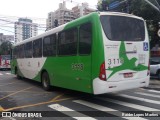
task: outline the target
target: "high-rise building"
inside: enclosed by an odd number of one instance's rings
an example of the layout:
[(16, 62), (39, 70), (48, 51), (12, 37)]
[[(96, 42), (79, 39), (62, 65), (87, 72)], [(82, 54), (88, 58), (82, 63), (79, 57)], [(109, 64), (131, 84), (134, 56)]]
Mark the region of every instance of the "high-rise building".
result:
[(73, 11), (66, 8), (66, 2), (61, 3), (59, 4), (59, 8), (54, 12), (52, 12), (48, 13), (48, 17), (46, 23), (47, 21), (47, 30), (49, 30), (57, 26), (57, 25), (61, 25), (73, 20), (77, 18), (76, 17)]
[(32, 20), (25, 18), (21, 18), (17, 20), (19, 21), (17, 22), (15, 22), (15, 43), (20, 42), (26, 39), (37, 35), (38, 34), (38, 30), (37, 27), (38, 29), (38, 24), (34, 23), (32, 23)]
[(84, 2), (86, 3), (82, 3), (82, 5), (78, 5), (72, 8), (72, 11), (76, 14), (76, 18), (78, 18), (88, 14), (95, 11), (95, 9), (89, 8), (89, 7), (88, 3)]

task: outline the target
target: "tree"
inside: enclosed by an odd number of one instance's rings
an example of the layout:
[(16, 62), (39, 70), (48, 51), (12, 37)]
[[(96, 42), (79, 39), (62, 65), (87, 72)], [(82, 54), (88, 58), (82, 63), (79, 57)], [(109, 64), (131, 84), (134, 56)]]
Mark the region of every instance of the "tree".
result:
[[(129, 9), (128, 13), (133, 14), (140, 17), (144, 18), (146, 20), (148, 29), (151, 42), (150, 41), (151, 47), (152, 48), (155, 44), (159, 43), (160, 46), (160, 37), (158, 37), (157, 32), (159, 28), (160, 30), (158, 23), (159, 21), (160, 23), (160, 12), (159, 12), (156, 10), (144, 0), (128, 0), (127, 4), (126, 6), (124, 1), (124, 6), (122, 3), (121, 7), (118, 7), (114, 9), (114, 11), (116, 10), (120, 12), (124, 11), (121, 9), (126, 9), (125, 7), (129, 7), (128, 10)], [(117, 1), (121, 2), (125, 0), (105, 0), (108, 5), (116, 1)], [(98, 8), (97, 9), (101, 11), (103, 9), (100, 9), (102, 5), (100, 4), (102, 4), (101, 0), (99, 0), (98, 4)], [(148, 0), (156, 6), (158, 7), (157, 2), (156, 4), (155, 0)], [(160, 0), (158, 0), (157, 1), (160, 5)]]
[(9, 41), (7, 41), (3, 42), (0, 46), (0, 55), (6, 55), (11, 54), (11, 50), (12, 46), (13, 43)]
[[(160, 12), (159, 12), (153, 8), (153, 7), (143, 0), (132, 0), (131, 5), (131, 14), (133, 14), (141, 17), (145, 19), (147, 23), (148, 30), (151, 42), (150, 40), (150, 44), (151, 48), (154, 47), (155, 44), (160, 43), (160, 39), (157, 34), (158, 28), (159, 30), (158, 22), (160, 22)], [(156, 5), (155, 0), (148, 0), (155, 5)], [(159, 2), (160, 2), (160, 1), (156, 1)]]

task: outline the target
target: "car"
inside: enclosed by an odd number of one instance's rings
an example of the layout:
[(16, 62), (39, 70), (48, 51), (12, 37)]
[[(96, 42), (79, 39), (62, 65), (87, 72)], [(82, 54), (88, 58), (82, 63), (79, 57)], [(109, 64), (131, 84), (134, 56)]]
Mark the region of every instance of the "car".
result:
[(150, 59), (150, 72), (151, 76), (154, 75), (156, 75), (160, 81), (160, 59)]

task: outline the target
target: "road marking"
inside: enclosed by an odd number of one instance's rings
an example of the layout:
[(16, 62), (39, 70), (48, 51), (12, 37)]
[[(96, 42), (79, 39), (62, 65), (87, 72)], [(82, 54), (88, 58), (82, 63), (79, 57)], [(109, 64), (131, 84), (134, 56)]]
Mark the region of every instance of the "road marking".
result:
[(57, 96), (52, 99), (51, 101), (55, 101), (56, 100), (65, 94), (61, 94)]
[[(136, 117), (123, 117), (122, 114), (126, 112), (122, 112), (111, 108), (107, 107), (92, 103), (82, 100), (74, 100), (73, 102), (81, 104), (95, 109), (98, 110), (111, 114), (116, 116), (120, 116), (119, 117), (131, 120), (136, 120)], [(147, 119), (139, 117), (137, 118), (140, 120), (147, 120)]]
[(5, 96), (1, 98), (0, 99), (1, 100), (2, 100), (8, 97), (16, 94), (29, 89), (34, 88), (32, 87), (28, 87), (30, 88), (23, 89), (18, 91)]
[(19, 82), (17, 81), (15, 82), (9, 83), (4, 85), (0, 85), (0, 87), (6, 86), (12, 84)]
[(127, 102), (125, 102), (121, 101), (108, 98), (104, 99), (105, 98), (99, 98), (101, 97), (97, 98), (104, 101), (107, 101), (121, 105), (132, 108), (144, 111), (151, 111), (155, 113), (157, 113), (158, 111), (158, 115), (159, 114), (158, 110), (159, 112), (159, 109), (157, 109), (149, 107), (144, 106), (131, 103)]
[[(66, 115), (76, 119), (79, 120), (97, 120), (95, 118), (91, 117), (88, 116), (79, 112), (77, 112), (72, 109), (66, 107), (59, 104), (54, 104), (47, 106), (55, 110), (59, 111), (64, 114), (66, 114)], [(81, 117), (74, 117), (75, 115), (79, 116)], [(67, 112), (69, 111), (75, 111), (73, 112)]]
[(160, 91), (152, 90), (147, 90), (150, 92), (160, 93)]
[(160, 104), (160, 102), (158, 101), (149, 99), (141, 98), (133, 96), (123, 94), (119, 94), (121, 95), (117, 95), (123, 97), (137, 100), (150, 103), (156, 104)]
[[(24, 108), (33, 107), (41, 105), (43, 105), (51, 103), (60, 102), (66, 100), (73, 99), (71, 98), (62, 98), (64, 99), (54, 100), (53, 102), (53, 99), (49, 101), (36, 103), (37, 104), (31, 104), (20, 106), (9, 108), (8, 108), (3, 111), (10, 111), (19, 109)], [(59, 95), (58, 94), (58, 96), (59, 96)]]
[(0, 75), (3, 75), (1, 72)]
[(0, 112), (3, 112), (4, 111), (3, 107), (0, 106)]
[(139, 94), (141, 95), (153, 97), (158, 98), (160, 98), (160, 95), (155, 95), (146, 93), (136, 92), (134, 93)]

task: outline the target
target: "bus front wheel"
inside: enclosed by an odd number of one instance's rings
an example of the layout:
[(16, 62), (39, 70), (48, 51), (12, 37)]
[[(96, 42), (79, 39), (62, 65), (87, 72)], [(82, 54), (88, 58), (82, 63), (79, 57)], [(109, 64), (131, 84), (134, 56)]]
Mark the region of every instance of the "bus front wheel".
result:
[(49, 76), (47, 72), (43, 72), (41, 79), (42, 79), (42, 85), (45, 90), (48, 91), (50, 90), (50, 81)]
[(15, 68), (15, 73), (17, 77), (17, 79), (21, 79), (20, 75), (19, 74), (18, 68)]

